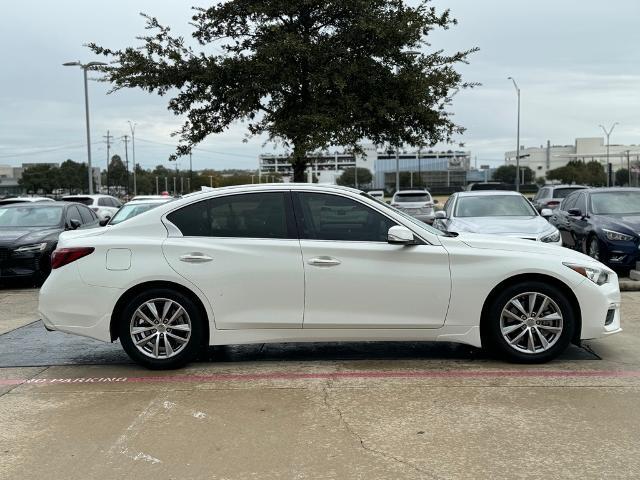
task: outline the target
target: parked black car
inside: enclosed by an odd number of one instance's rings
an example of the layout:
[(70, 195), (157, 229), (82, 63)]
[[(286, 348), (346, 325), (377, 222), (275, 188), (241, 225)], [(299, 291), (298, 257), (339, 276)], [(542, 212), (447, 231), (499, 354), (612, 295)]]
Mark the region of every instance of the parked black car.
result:
[(66, 230), (73, 230), (79, 228), (90, 228), (98, 226), (98, 218), (95, 213), (85, 206), (80, 204), (63, 202), (37, 202), (33, 203), (23, 203), (0, 206), (0, 282), (5, 283), (7, 279), (13, 279), (22, 278), (31, 280), (34, 284), (39, 285), (46, 279), (51, 269), (51, 254), (56, 246), (60, 233)]
[(615, 269), (624, 271), (634, 268), (638, 260), (640, 241), (640, 188), (595, 188), (575, 191), (565, 198), (549, 220), (560, 232), (564, 246), (583, 252)]

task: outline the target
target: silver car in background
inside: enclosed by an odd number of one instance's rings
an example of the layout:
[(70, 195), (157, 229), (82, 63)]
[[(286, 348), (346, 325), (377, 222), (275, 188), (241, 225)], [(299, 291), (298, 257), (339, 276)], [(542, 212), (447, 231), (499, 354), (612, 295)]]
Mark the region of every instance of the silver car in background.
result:
[(393, 195), (391, 202), (392, 206), (413, 217), (425, 223), (432, 224), (434, 220), (434, 202), (429, 192), (425, 190), (400, 190)]
[(517, 192), (501, 191), (473, 191), (454, 193), (445, 204), (442, 211), (436, 212), (434, 226), (442, 231), (455, 232), (468, 232), (484, 234), (492, 234), (525, 239), (560, 245), (562, 244), (559, 231), (545, 219), (551, 212), (544, 209), (540, 215), (524, 196)]

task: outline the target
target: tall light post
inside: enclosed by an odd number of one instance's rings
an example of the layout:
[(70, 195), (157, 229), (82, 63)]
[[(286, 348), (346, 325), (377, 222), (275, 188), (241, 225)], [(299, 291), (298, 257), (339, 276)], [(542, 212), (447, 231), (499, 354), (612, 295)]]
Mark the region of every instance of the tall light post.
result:
[(606, 151), (606, 157), (607, 165), (606, 169), (607, 183), (608, 188), (611, 182), (610, 167), (610, 136), (616, 125), (620, 125), (616, 121), (610, 128), (608, 131), (603, 125), (599, 125), (604, 132), (606, 136), (607, 140)]
[(83, 70), (84, 82), (85, 109), (86, 119), (87, 152), (89, 193), (89, 194), (93, 194), (93, 178), (91, 154), (90, 127), (89, 105), (88, 94), (88, 85), (87, 70), (97, 66), (104, 66), (108, 64), (101, 62), (90, 62), (86, 64), (82, 64), (80, 61), (70, 62), (63, 63), (63, 66), (78, 66)]
[(127, 121), (130, 127), (132, 142), (132, 146), (133, 168), (133, 182), (134, 196), (138, 195), (137, 194), (137, 186), (136, 171), (135, 148), (135, 129), (137, 124), (130, 121)]
[(521, 93), (520, 89), (513, 77), (507, 77), (512, 81), (517, 93), (517, 137), (516, 160), (516, 172), (515, 185), (516, 191), (520, 192), (520, 164), (519, 160), (520, 156), (520, 113)]

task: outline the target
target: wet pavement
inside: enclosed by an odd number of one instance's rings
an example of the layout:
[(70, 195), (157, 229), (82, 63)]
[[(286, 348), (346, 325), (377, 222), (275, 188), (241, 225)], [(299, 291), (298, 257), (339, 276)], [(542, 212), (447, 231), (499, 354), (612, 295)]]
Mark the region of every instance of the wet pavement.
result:
[(640, 293), (623, 293), (623, 334), (584, 343), (584, 348), (572, 347), (559, 360), (543, 365), (513, 365), (493, 360), (476, 349), (459, 345), (411, 342), (376, 342), (231, 346), (212, 349), (187, 368), (164, 372), (151, 372), (130, 363), (117, 344), (108, 344), (45, 329), (29, 309), (35, 305), (35, 292), (20, 293), (0, 294), (0, 304), (13, 305), (12, 310), (0, 309), (0, 326), (8, 331), (0, 336), (0, 479), (105, 479), (138, 477), (160, 479), (495, 479), (640, 478)]

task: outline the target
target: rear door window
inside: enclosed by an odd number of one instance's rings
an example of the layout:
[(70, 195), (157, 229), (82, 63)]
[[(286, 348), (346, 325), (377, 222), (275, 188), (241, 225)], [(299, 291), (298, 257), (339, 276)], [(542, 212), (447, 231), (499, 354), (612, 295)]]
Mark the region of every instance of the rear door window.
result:
[(185, 236), (227, 237), (246, 238), (271, 238), (276, 239), (297, 238), (290, 205), (288, 192), (267, 192), (263, 193), (240, 194), (217, 197), (186, 206), (167, 215), (167, 219), (173, 223), (181, 232)]

